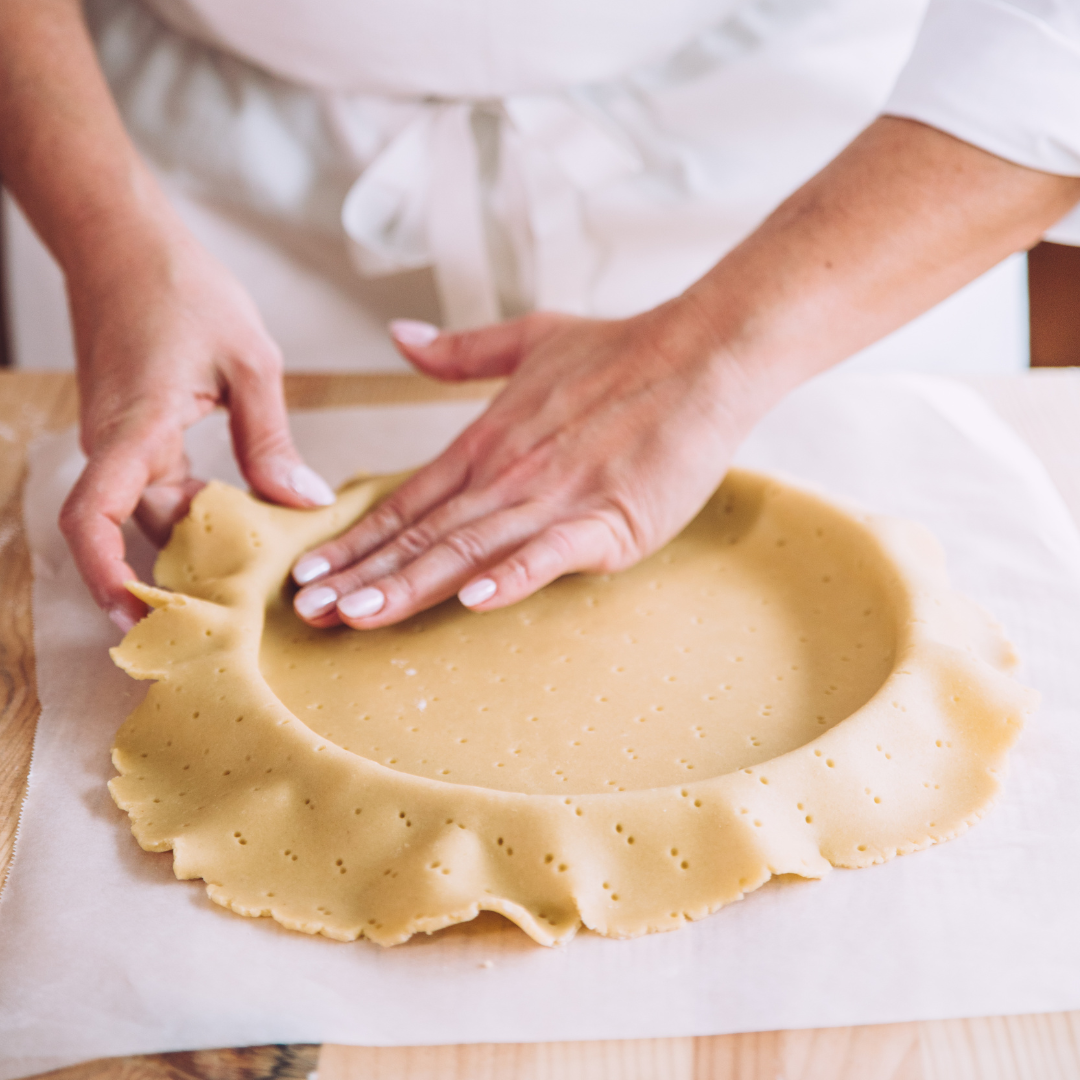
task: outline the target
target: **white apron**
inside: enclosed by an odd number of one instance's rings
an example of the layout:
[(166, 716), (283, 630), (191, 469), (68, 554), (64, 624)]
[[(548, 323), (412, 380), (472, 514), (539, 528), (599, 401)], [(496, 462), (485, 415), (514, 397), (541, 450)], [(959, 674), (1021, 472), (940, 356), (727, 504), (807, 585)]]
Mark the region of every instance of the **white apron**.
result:
[[(538, 307), (614, 317), (640, 310), (679, 293), (874, 118), (910, 50), (926, 0), (406, 0), (88, 0), (87, 13), (107, 75), (131, 132), (153, 160), (217, 203), (299, 227), (333, 245), (345, 238), (357, 269), (369, 277), (431, 267), (445, 324), (456, 327), (480, 324)], [(1001, 330), (1001, 285), (976, 318), (983, 328), (991, 307)], [(952, 349), (962, 327), (944, 328)], [(1005, 318), (1016, 319), (1017, 295)]]

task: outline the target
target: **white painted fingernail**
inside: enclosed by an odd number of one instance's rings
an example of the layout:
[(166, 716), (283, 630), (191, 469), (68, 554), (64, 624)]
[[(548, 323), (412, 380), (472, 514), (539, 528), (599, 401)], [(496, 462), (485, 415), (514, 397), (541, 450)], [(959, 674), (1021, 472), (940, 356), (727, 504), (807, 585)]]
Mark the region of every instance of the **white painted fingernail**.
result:
[(303, 557), (297, 561), (292, 570), (292, 577), (298, 585), (305, 585), (327, 574), (331, 569), (331, 565), (327, 559), (318, 555), (311, 554)]
[(497, 592), (497, 586), (494, 580), (487, 578), (482, 578), (467, 585), (459, 592), (458, 597), (461, 603), (467, 607), (472, 607), (480, 604), (491, 598)]
[(350, 618), (362, 618), (378, 613), (385, 606), (385, 596), (378, 588), (366, 587), (342, 598), (338, 603), (338, 610), (344, 615)]
[(439, 336), (440, 331), (436, 326), (423, 321), (408, 319), (397, 319), (390, 322), (389, 329), (392, 336), (403, 345), (415, 347), (423, 347), (432, 343)]
[(108, 616), (121, 631), (126, 634), (135, 626), (138, 620), (133, 617), (124, 609), (120, 607), (112, 608), (108, 613)]
[(330, 506), (336, 501), (336, 496), (326, 481), (307, 465), (301, 464), (294, 467), (289, 476), (289, 485), (296, 493), (318, 506)]
[(298, 593), (293, 603), (296, 611), (304, 618), (311, 618), (323, 614), (337, 602), (337, 594), (334, 589), (327, 587), (319, 587)]

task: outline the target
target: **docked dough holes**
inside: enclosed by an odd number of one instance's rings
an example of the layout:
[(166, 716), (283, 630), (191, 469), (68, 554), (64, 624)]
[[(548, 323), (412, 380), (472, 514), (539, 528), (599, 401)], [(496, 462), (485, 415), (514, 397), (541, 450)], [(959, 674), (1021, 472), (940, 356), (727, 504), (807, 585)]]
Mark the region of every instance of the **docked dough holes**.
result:
[(392, 944), (489, 911), (499, 911), (544, 945), (567, 939), (582, 925), (611, 936), (635, 936), (700, 918), (782, 873), (820, 878), (831, 866), (864, 866), (956, 835), (985, 812), (998, 789), (1006, 755), (1035, 696), (1008, 676), (1013, 654), (995, 624), (949, 588), (937, 544), (917, 526), (860, 512), (764, 476), (734, 470), (695, 520), (664, 549), (623, 574), (566, 576), (518, 605), (479, 615), (453, 600), (400, 624), (374, 631), (313, 630), (293, 614), (288, 571), (297, 555), (345, 529), (394, 487), (394, 477), (353, 484), (326, 511), (289, 512), (215, 483), (199, 495), (156, 567), (160, 589), (139, 591), (157, 609), (114, 653), (133, 676), (158, 680), (116, 737), (114, 795), (147, 850), (173, 849), (177, 876), (206, 878), (213, 899), (245, 915), (270, 915), (293, 929)]

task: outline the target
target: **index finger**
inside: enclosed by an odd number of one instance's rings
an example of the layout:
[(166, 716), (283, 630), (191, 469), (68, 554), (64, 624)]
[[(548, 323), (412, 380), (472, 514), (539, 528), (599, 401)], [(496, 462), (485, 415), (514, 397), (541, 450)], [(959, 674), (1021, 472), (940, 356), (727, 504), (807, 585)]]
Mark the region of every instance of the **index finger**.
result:
[(456, 442), (437, 459), (421, 469), (345, 533), (319, 546), (298, 559), (293, 568), (293, 577), (297, 584), (304, 585), (350, 566), (387, 544), (434, 508), (450, 500), (464, 488), (469, 478), (468, 458)]
[(99, 455), (92, 455), (61, 510), (60, 527), (72, 552), (77, 567), (95, 601), (123, 631), (127, 631), (146, 613), (146, 607), (127, 590), (126, 584), (138, 578), (126, 559), (122, 524), (132, 516), (150, 479), (150, 469), (139, 448), (128, 443), (118, 443)]

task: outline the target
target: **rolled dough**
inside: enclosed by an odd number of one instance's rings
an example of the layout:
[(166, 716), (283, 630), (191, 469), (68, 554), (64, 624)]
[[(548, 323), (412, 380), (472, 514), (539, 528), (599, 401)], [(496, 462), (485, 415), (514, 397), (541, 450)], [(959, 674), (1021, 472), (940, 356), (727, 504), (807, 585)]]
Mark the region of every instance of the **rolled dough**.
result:
[(288, 571), (298, 554), (347, 527), (401, 481), (399, 476), (355, 481), (328, 510), (294, 511), (266, 505), (226, 485), (210, 484), (196, 499), (154, 568), (159, 587), (132, 586), (155, 609), (112, 653), (124, 671), (156, 682), (117, 735), (111, 791), (145, 850), (173, 852), (177, 877), (204, 879), (213, 900), (245, 916), (269, 915), (288, 927), (348, 941), (363, 935), (386, 946), (494, 910), (544, 945), (566, 940), (582, 925), (614, 937), (672, 929), (741, 897), (778, 873), (820, 878), (831, 866), (861, 867), (956, 836), (987, 811), (998, 789), (1006, 755), (1036, 697), (1008, 675), (1016, 660), (996, 623), (949, 588), (937, 543), (918, 525), (864, 513), (769, 477), (734, 470), (693, 523), (667, 547), (623, 575), (566, 577), (514, 608), (478, 615), (451, 601), (399, 626), (371, 632), (310, 630), (292, 612)]

